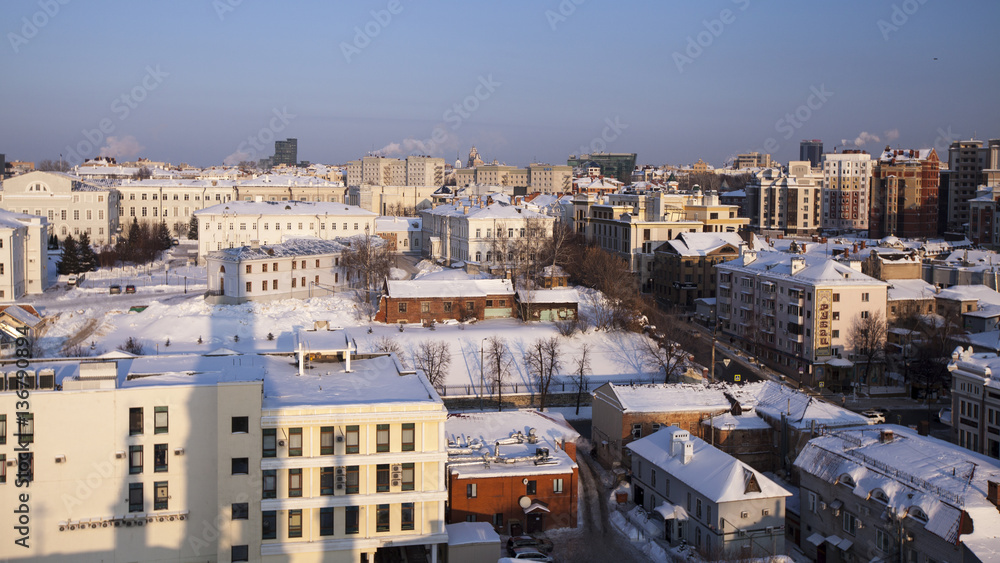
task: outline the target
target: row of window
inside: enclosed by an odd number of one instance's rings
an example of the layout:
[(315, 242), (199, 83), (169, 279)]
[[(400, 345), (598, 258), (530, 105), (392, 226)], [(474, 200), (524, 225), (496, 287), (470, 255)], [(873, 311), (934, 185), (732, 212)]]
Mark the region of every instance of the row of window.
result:
[[(354, 506), (344, 507), (343, 535), (360, 534), (360, 507)], [(303, 538), (303, 509), (298, 509), (288, 510), (287, 525), (287, 539)], [(319, 537), (335, 536), (334, 508), (330, 507), (319, 508)], [(379, 504), (375, 506), (376, 518), (376, 532), (391, 532), (391, 514), (393, 505), (387, 504)], [(400, 503), (399, 508), (399, 523), (401, 531), (415, 530), (415, 503)], [(263, 511), (262, 530), (262, 539), (267, 540), (277, 539), (277, 511)], [(234, 561), (242, 560), (233, 558)]]
[[(345, 454), (360, 454), (360, 427), (356, 425), (347, 425), (341, 436), (337, 436), (337, 428), (332, 426), (325, 426), (320, 428), (320, 450), (319, 455), (334, 455), (334, 444), (341, 441), (345, 442)], [(303, 456), (303, 427), (288, 428), (288, 456), (294, 457)], [(264, 458), (270, 458), (277, 457), (277, 428), (268, 428), (263, 430), (262, 454)], [(400, 450), (404, 452), (415, 451), (415, 423), (402, 423), (400, 427)], [(376, 453), (390, 452), (391, 432), (391, 424), (377, 424), (376, 429)]]
[[(360, 494), (360, 465), (342, 467), (321, 467), (319, 474), (319, 484), (320, 496), (334, 496), (339, 489), (346, 494)], [(376, 464), (376, 492), (389, 492), (393, 486), (402, 491), (415, 491), (416, 472), (414, 463), (393, 464)], [(287, 469), (287, 498), (299, 498), (303, 496), (303, 468)], [(277, 470), (263, 470), (263, 499), (277, 498)], [(237, 460), (239, 460), (239, 469), (243, 469), (246, 458), (233, 458), (233, 474), (237, 474)]]
[[(141, 483), (130, 483), (128, 493), (129, 513), (145, 512), (144, 495), (144, 485)], [(158, 481), (153, 484), (154, 499), (153, 500), (153, 510), (168, 510), (169, 496), (169, 489), (167, 481)]]
[[(250, 230), (258, 230), (258, 223), (239, 223), (239, 230), (248, 230), (248, 225)], [(270, 230), (270, 223), (263, 222), (259, 225), (262, 230)], [(281, 231), (282, 227), (280, 222), (274, 222), (274, 230)], [(330, 226), (330, 230), (338, 230), (337, 223), (331, 221)], [(293, 230), (293, 223), (287, 221), (285, 230)], [(297, 230), (303, 230), (306, 223), (297, 222)], [(319, 230), (326, 230), (328, 224), (321, 222), (319, 224)], [(224, 226), (223, 222), (216, 223), (216, 230), (223, 230)], [(228, 230), (236, 230), (236, 223), (228, 223)], [(361, 231), (359, 223), (353, 223), (353, 231)], [(211, 222), (205, 221), (205, 230), (211, 229)], [(316, 224), (312, 223), (308, 223), (308, 230), (314, 230)], [(349, 223), (345, 222), (342, 228), (345, 231), (349, 230)], [(146, 207), (142, 207), (144, 217)], [(153, 208), (155, 217), (157, 208)], [(134, 217), (134, 208), (132, 208), (133, 212)]]
[[(555, 494), (560, 494), (564, 492), (564, 480), (561, 478), (556, 478), (552, 480), (552, 492)], [(478, 483), (468, 483), (466, 486), (466, 493), (468, 499), (478, 498)], [(528, 480), (525, 484), (525, 495), (537, 495), (537, 480)]]
[[(129, 410), (129, 436), (144, 435), (144, 407), (131, 407)], [(154, 406), (153, 434), (164, 434), (168, 433), (169, 427), (169, 410), (167, 406)], [(231, 419), (231, 429), (232, 433), (249, 433), (249, 418), (246, 416), (238, 416)], [(5, 421), (5, 415), (0, 415), (0, 421)]]

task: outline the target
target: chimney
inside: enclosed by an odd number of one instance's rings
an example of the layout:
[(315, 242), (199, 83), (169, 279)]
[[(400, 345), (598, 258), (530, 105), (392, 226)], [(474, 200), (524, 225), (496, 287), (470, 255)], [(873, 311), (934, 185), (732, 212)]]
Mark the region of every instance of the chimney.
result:
[(746, 265), (752, 264), (757, 258), (757, 253), (752, 250), (748, 250), (748, 244), (744, 243), (739, 245), (740, 251), (740, 255), (743, 259), (743, 264)]
[(251, 240), (250, 243), (250, 247), (252, 250), (256, 250), (260, 249), (259, 240)]
[(989, 480), (987, 482), (988, 486), (987, 497), (986, 497), (989, 502), (1000, 509), (1000, 482)]
[(693, 443), (689, 441), (682, 443), (681, 462), (686, 465), (693, 459)]
[(880, 437), (879, 441), (883, 444), (887, 444), (893, 442), (894, 436), (893, 430), (889, 429), (883, 429), (880, 433)]
[(795, 257), (791, 259), (791, 274), (794, 275), (806, 268), (806, 262), (804, 258)]

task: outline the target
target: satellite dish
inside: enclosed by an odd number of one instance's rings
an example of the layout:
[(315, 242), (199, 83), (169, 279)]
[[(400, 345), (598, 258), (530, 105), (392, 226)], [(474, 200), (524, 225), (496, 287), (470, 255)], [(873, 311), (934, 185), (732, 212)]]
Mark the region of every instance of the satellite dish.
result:
[(527, 509), (531, 504), (531, 499), (527, 496), (521, 496), (518, 502), (519, 506), (523, 509)]

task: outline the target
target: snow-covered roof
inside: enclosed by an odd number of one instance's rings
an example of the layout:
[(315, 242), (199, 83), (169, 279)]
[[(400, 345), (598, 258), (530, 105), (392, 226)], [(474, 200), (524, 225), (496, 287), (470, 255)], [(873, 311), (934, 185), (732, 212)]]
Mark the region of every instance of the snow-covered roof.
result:
[[(471, 220), (476, 219), (545, 219), (547, 216), (532, 210), (499, 201), (496, 201), (490, 205), (482, 207), (475, 205), (468, 206), (468, 212), (465, 211), (465, 206), (459, 204), (453, 205), (439, 205), (435, 208), (422, 210), (421, 213), (426, 213), (437, 216), (458, 217), (467, 217)], [(498, 195), (491, 195), (490, 198), (499, 199)]]
[(702, 424), (706, 426), (710, 424), (715, 428), (725, 430), (766, 430), (772, 428), (769, 424), (758, 416), (752, 413), (736, 416), (729, 412), (705, 419)]
[(521, 303), (551, 304), (575, 303), (579, 303), (580, 299), (579, 294), (575, 288), (554, 288), (552, 289), (536, 289), (528, 291), (521, 289), (517, 290), (517, 294), (518, 298)]
[(732, 246), (734, 251), (738, 250), (743, 241), (737, 233), (682, 233), (676, 238), (665, 243), (681, 256), (705, 256), (727, 245)]
[(976, 300), (982, 303), (994, 305), (1000, 305), (1000, 293), (987, 286), (986, 285), (957, 285), (941, 291), (935, 296), (940, 299), (959, 301)]
[(903, 300), (908, 301), (934, 298), (936, 289), (934, 285), (927, 282), (921, 279), (891, 279), (889, 283), (887, 298), (888, 301), (896, 301)]
[(258, 247), (244, 246), (209, 252), (205, 257), (210, 260), (221, 260), (229, 262), (235, 262), (277, 258), (339, 254), (348, 248), (348, 238), (340, 238), (333, 240), (326, 240), (304, 237), (302, 238), (290, 238), (279, 244), (256, 246)]
[[(794, 280), (820, 285), (865, 285), (869, 286), (886, 285), (886, 282), (871, 277), (840, 262), (824, 256), (805, 254), (794, 256), (777, 252), (758, 252), (754, 260), (748, 260), (747, 254), (721, 264), (717, 268), (729, 269), (761, 275), (772, 278)], [(804, 268), (792, 274), (792, 260), (805, 260)]]
[[(647, 460), (657, 467), (662, 469), (674, 479), (681, 481), (713, 502), (718, 503), (746, 500), (788, 497), (793, 494), (741, 461), (725, 453), (702, 440), (675, 426), (671, 426), (660, 430), (647, 437), (642, 438), (626, 445), (633, 453)], [(671, 443), (676, 436), (685, 436), (693, 445), (693, 455), (687, 464), (677, 455), (671, 455)], [(751, 479), (757, 482), (759, 491), (747, 486)]]
[(417, 280), (393, 280), (387, 281), (388, 297), (401, 299), (416, 298), (435, 298), (454, 297), (458, 298), (475, 297), (484, 297), (490, 295), (510, 295), (514, 293), (513, 286), (510, 280), (502, 279), (478, 279), (432, 280), (421, 279)]
[(4, 210), (0, 210), (0, 227), (14, 229), (24, 227), (32, 220), (44, 219), (39, 216)]
[(730, 390), (730, 395), (739, 402), (744, 410), (751, 408), (764, 418), (779, 422), (784, 414), (790, 425), (799, 429), (809, 428), (813, 423), (830, 428), (854, 426), (871, 424), (871, 420), (857, 413), (782, 385), (772, 381), (750, 383), (740, 386), (733, 386)]
[[(849, 476), (854, 485), (846, 484), (858, 498), (867, 499), (874, 489), (881, 489), (888, 498), (887, 506), (913, 519), (918, 507), (926, 516), (925, 530), (953, 544), (967, 540), (988, 540), (1000, 543), (1000, 511), (986, 499), (988, 478), (1000, 471), (1000, 462), (953, 444), (919, 434), (908, 428), (892, 425), (881, 425), (870, 428), (837, 431), (810, 440), (794, 462), (800, 470), (830, 483), (845, 483), (844, 474)], [(960, 536), (963, 509), (972, 522), (973, 533)], [(883, 430), (892, 432), (892, 439), (879, 439)]]
[[(728, 411), (732, 406), (725, 394), (725, 386), (721, 385), (708, 386), (693, 384), (661, 384), (617, 385), (610, 383), (605, 386), (614, 396), (621, 405), (623, 412), (638, 413), (684, 412), (697, 411)], [(593, 393), (597, 398), (600, 388)]]
[(376, 219), (375, 224), (376, 232), (384, 232), (405, 231), (412, 232), (421, 230), (422, 219), (418, 217), (403, 217), (381, 216)]
[(29, 327), (34, 327), (43, 321), (39, 316), (28, 311), (18, 305), (12, 305), (0, 308), (0, 312), (9, 316), (19, 322)]
[(246, 201), (234, 201), (215, 205), (194, 212), (195, 215), (218, 215), (225, 214), (230, 216), (243, 215), (278, 215), (301, 216), (305, 215), (320, 216), (341, 216), (376, 217), (376, 214), (361, 207), (332, 202), (275, 201), (250, 202)]
[[(568, 425), (563, 417), (555, 413), (541, 413), (529, 410), (502, 412), (449, 414), (445, 428), (449, 451), (448, 471), (460, 478), (472, 478), (493, 477), (504, 475), (557, 475), (571, 473), (578, 465), (559, 445), (565, 442), (574, 442), (580, 435)], [(538, 453), (539, 448), (548, 449), (548, 457), (543, 459)], [(533, 430), (537, 440), (533, 444), (529, 438)]]
[(452, 546), (487, 543), (500, 544), (500, 537), (494, 529), (493, 525), (488, 522), (460, 522), (445, 525), (448, 536), (448, 545)]

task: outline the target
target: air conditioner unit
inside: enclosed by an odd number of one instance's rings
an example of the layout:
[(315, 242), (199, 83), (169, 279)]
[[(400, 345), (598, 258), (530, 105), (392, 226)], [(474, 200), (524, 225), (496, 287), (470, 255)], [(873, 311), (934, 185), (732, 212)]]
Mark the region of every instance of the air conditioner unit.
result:
[(401, 481), (397, 479), (395, 479), (391, 481), (391, 486), (394, 487), (398, 487), (401, 485)]
[[(134, 523), (130, 520), (129, 520), (125, 522), (125, 526), (127, 527), (131, 527), (133, 524)], [(72, 530), (72, 527), (71, 528)]]
[(337, 476), (341, 476), (345, 475), (345, 469), (342, 467), (337, 467), (336, 470), (336, 474)]
[(395, 473), (401, 472), (402, 468), (402, 464), (394, 464), (392, 465), (391, 466), (391, 470), (394, 474)]
[(401, 472), (393, 472), (391, 478), (394, 480), (400, 480), (401, 478)]
[(76, 526), (74, 525), (70, 525), (69, 527), (69, 531), (70, 529), (71, 531), (76, 529)]
[(143, 520), (139, 520), (136, 522), (136, 526), (142, 526), (144, 525), (144, 521)]
[(147, 517), (146, 522), (148, 523), (152, 523), (154, 521), (154, 517), (150, 516), (151, 517)]
[(745, 530), (739, 530), (737, 533), (738, 537), (746, 537), (747, 535), (747, 531)]
[(343, 490), (345, 487), (344, 483), (340, 482), (339, 481), (336, 485), (336, 489), (341, 490)]
[(60, 455), (55, 457), (55, 462), (58, 463), (64, 463), (66, 460), (66, 456), (64, 455)]
[(772, 526), (767, 526), (766, 529), (767, 534), (773, 534), (774, 530), (774, 527)]
[(123, 451), (116, 451), (115, 454), (115, 458), (117, 459), (121, 459), (125, 458), (125, 452)]
[(178, 516), (178, 517), (180, 521), (184, 521), (186, 517), (184, 514), (182, 514)]
[(165, 521), (165, 517), (161, 516), (157, 519), (161, 522)]
[(278, 442), (278, 446), (282, 446), (282, 448), (285, 444), (285, 441), (283, 440), (279, 440)]
[(344, 437), (342, 436), (336, 436), (336, 442), (340, 443), (344, 441)]
[(106, 521), (102, 523), (102, 527), (108, 527), (108, 522)]
[(65, 531), (66, 527), (62, 525), (60, 526), (59, 527), (59, 531)]
[(175, 455), (182, 455), (185, 453), (185, 449), (183, 448), (176, 448), (174, 451)]
[(749, 514), (747, 511), (743, 511), (742, 513), (741, 511), (741, 518), (748, 518)]

